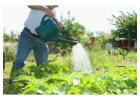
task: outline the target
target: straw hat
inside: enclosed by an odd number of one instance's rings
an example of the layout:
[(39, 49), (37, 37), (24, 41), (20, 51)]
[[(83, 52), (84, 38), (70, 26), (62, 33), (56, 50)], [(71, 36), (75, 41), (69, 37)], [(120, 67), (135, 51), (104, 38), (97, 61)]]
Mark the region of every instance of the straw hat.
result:
[(59, 6), (57, 5), (45, 5), (48, 7), (54, 7), (54, 8)]

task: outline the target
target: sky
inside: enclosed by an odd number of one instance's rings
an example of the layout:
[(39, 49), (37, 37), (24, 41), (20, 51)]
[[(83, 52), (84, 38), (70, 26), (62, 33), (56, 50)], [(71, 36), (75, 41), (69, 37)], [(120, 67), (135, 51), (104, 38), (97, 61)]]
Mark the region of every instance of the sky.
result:
[[(86, 27), (87, 31), (91, 31), (96, 33), (97, 32), (102, 31), (110, 33), (109, 32), (115, 27), (109, 22), (111, 21), (107, 20), (108, 18), (111, 19), (113, 14), (114, 15), (119, 16), (120, 14), (121, 13), (118, 11), (126, 12), (124, 13), (129, 12), (136, 11), (136, 7), (133, 5), (103, 5), (99, 6), (85, 5), (70, 5), (64, 6), (60, 6), (56, 9), (57, 17), (63, 16), (65, 18), (69, 17), (67, 16), (67, 12), (69, 11), (71, 12), (71, 16), (75, 17), (76, 21), (78, 21), (78, 22)], [(24, 26), (24, 23), (26, 20), (30, 11), (30, 9), (26, 6), (19, 6), (15, 5), (10, 6), (4, 6), (3, 9), (3, 28), (4, 32), (9, 33), (12, 31), (17, 32), (15, 33), (20, 33), (22, 30)]]

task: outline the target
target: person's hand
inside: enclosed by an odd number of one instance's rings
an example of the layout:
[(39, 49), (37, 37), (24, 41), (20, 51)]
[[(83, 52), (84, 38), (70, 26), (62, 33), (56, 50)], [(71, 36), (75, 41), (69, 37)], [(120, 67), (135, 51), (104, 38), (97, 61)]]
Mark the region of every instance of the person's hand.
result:
[(64, 27), (62, 23), (61, 22), (57, 22), (57, 25), (58, 29), (62, 29)]
[(50, 10), (47, 8), (46, 7), (43, 11), (49, 16), (47, 17), (54, 17), (54, 15), (51, 10)]

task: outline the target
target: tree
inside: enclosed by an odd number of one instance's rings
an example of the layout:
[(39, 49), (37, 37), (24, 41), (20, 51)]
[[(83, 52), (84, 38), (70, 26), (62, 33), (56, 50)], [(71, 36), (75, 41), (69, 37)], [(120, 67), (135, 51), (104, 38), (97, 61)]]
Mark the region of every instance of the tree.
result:
[[(80, 37), (84, 34), (85, 34), (85, 27), (75, 20), (75, 18), (70, 16), (70, 12), (68, 12), (68, 18), (65, 18), (61, 17), (62, 22), (64, 26), (64, 27), (62, 30), (61, 29), (59, 34), (63, 35), (64, 38), (77, 40), (80, 41), (82, 40), (80, 39), (84, 39)], [(52, 51), (57, 53), (59, 52), (60, 53), (63, 55), (68, 54), (66, 53), (70, 53), (71, 49), (71, 45), (67, 43), (53, 42), (55, 43), (51, 43), (51, 46), (54, 47)]]
[(118, 37), (119, 38), (126, 38), (130, 40), (131, 39), (137, 39), (137, 14), (133, 11), (134, 12), (130, 13), (129, 12), (126, 14), (122, 12), (121, 13), (120, 11), (121, 15), (117, 17), (114, 15), (112, 15), (114, 19), (113, 19), (110, 21), (114, 24), (111, 25), (115, 25), (115, 28), (117, 29), (112, 30), (112, 34), (114, 38)]
[(85, 32), (85, 27), (75, 20), (75, 18), (70, 16), (70, 12), (68, 12), (68, 18), (66, 19), (62, 18), (64, 17), (61, 18), (64, 26), (64, 29), (61, 30), (60, 34), (64, 35), (66, 38), (74, 38), (78, 40), (80, 40), (80, 36), (84, 34)]
[(98, 49), (102, 48), (103, 50), (105, 48), (105, 44), (109, 42), (113, 42), (113, 38), (111, 34), (103, 32), (97, 32), (98, 36), (97, 37), (97, 45)]

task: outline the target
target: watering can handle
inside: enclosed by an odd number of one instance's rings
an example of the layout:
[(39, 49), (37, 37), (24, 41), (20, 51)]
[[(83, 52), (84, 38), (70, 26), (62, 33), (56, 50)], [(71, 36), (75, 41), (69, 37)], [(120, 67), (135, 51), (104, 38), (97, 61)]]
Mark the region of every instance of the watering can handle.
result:
[[(41, 21), (41, 24), (45, 22), (47, 20), (52, 18), (50, 18), (48, 16), (48, 15), (44, 15)], [(52, 20), (54, 20), (57, 24), (57, 20), (54, 18), (53, 17)]]
[[(49, 17), (46, 15), (43, 16), (42, 20), (41, 20), (41, 24), (44, 23), (45, 21), (49, 19)], [(47, 17), (48, 17), (48, 18)], [(47, 18), (47, 19), (46, 18)], [(46, 20), (45, 20), (46, 19)]]

